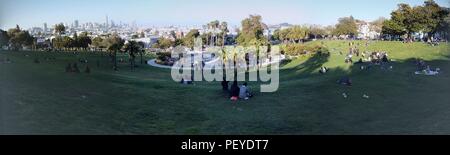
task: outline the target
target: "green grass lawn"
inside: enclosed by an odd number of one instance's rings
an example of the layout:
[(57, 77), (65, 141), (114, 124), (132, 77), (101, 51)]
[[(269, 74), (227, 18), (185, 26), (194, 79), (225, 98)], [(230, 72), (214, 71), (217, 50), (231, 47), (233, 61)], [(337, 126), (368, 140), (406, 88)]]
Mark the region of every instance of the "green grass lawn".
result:
[[(9, 58), (13, 63), (0, 63), (0, 104), (1, 108), (0, 123), (0, 134), (450, 134), (450, 64), (450, 45), (445, 43), (435, 48), (422, 43), (403, 44), (399, 42), (374, 42), (366, 49), (362, 41), (361, 51), (370, 50), (386, 50), (394, 61), (392, 70), (383, 70), (377, 67), (370, 70), (360, 70), (358, 65), (344, 64), (344, 56), (339, 55), (339, 51), (348, 52), (348, 41), (325, 41), (324, 44), (331, 50), (331, 56), (324, 58), (300, 58), (285, 65), (280, 72), (280, 87), (276, 93), (256, 93), (255, 97), (248, 101), (231, 102), (222, 91), (219, 82), (200, 82), (187, 86), (178, 84), (171, 79), (170, 70), (141, 65), (134, 71), (130, 71), (128, 64), (120, 64), (117, 72), (113, 71), (108, 59), (97, 54), (83, 53), (76, 55), (72, 53), (59, 53), (0, 51), (0, 59)], [(441, 68), (442, 72), (439, 76), (414, 75), (415, 67), (413, 58), (423, 58), (432, 67)], [(65, 66), (70, 62), (75, 62), (80, 58), (88, 58), (91, 73), (65, 73)], [(354, 83), (352, 87), (341, 86), (335, 83), (342, 76), (350, 76)], [(318, 70), (323, 64), (332, 70), (325, 75), (318, 74)], [(251, 82), (250, 86), (259, 91), (259, 83)], [(46, 61), (45, 57), (55, 57), (56, 61)], [(32, 61), (37, 57), (42, 62), (37, 64)], [(82, 72), (86, 64), (78, 64)], [(321, 44), (320, 40), (306, 44)], [(349, 97), (345, 99), (341, 93), (347, 93)], [(370, 99), (362, 98), (365, 93)], [(95, 64), (98, 59), (100, 67)]]

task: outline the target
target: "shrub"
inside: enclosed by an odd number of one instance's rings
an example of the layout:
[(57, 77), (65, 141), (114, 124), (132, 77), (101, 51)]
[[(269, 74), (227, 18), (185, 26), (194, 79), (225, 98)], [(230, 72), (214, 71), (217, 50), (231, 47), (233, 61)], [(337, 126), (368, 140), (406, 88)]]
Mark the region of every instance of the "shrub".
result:
[(281, 52), (289, 56), (298, 56), (311, 54), (318, 53), (328, 53), (328, 49), (322, 46), (318, 45), (313, 46), (309, 46), (302, 44), (285, 44), (280, 46), (281, 50)]

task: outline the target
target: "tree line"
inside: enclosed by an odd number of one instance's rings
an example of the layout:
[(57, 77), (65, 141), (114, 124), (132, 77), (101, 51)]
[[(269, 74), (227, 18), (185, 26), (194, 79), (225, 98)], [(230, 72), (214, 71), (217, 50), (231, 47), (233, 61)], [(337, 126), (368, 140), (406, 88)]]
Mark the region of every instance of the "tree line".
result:
[(0, 47), (7, 46), (9, 45), (15, 50), (21, 49), (23, 47), (33, 47), (31, 46), (35, 45), (35, 39), (28, 31), (22, 30), (17, 24), (16, 28), (8, 29), (10, 30), (6, 31), (0, 29)]
[(449, 39), (450, 19), (449, 15), (450, 11), (449, 8), (442, 7), (437, 4), (434, 0), (426, 0), (423, 5), (411, 7), (410, 5), (402, 3), (398, 5), (398, 8), (391, 13), (391, 18), (383, 22), (382, 31), (383, 35), (389, 35), (398, 38), (403, 37), (409, 40), (412, 40), (413, 34), (421, 32), (426, 34), (427, 39), (429, 39), (436, 34), (440, 34), (442, 37), (440, 38), (445, 38)]

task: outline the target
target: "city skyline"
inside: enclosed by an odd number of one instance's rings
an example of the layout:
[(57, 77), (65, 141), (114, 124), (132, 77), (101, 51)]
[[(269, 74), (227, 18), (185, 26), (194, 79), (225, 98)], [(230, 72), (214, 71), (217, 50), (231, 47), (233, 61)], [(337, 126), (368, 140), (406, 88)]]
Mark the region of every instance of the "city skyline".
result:
[[(58, 23), (65, 23), (70, 24), (76, 21), (80, 23), (92, 22), (101, 23), (106, 23), (105, 16), (109, 18), (108, 23), (112, 20), (116, 22), (130, 23), (135, 22), (140, 25), (145, 26), (166, 26), (171, 25), (198, 26), (213, 20), (227, 21), (231, 26), (235, 25), (239, 25), (241, 20), (252, 14), (260, 14), (263, 18), (263, 22), (270, 24), (288, 23), (293, 24), (310, 24), (331, 25), (336, 23), (338, 18), (352, 15), (358, 19), (369, 21), (382, 17), (388, 18), (391, 11), (397, 8), (397, 3), (406, 3), (413, 6), (422, 4), (423, 0), (377, 0), (363, 2), (355, 0), (348, 0), (341, 2), (331, 2), (328, 0), (305, 0), (297, 1), (291, 0), (269, 1), (264, 1), (248, 0), (243, 2), (236, 0), (219, 0), (215, 1), (193, 0), (177, 1), (179, 0), (156, 1), (152, 0), (148, 1), (138, 0), (131, 1), (113, 0), (109, 1), (103, 0), (97, 0), (93, 1), (83, 0), (78, 1), (68, 0), (61, 2), (56, 2), (49, 0), (43, 0), (38, 3), (28, 0), (5, 0), (0, 8), (0, 28), (5, 29), (13, 27), (17, 24), (24, 28), (41, 27), (47, 22), (49, 28)], [(435, 0), (439, 5), (449, 7), (448, 1), (444, 0)]]

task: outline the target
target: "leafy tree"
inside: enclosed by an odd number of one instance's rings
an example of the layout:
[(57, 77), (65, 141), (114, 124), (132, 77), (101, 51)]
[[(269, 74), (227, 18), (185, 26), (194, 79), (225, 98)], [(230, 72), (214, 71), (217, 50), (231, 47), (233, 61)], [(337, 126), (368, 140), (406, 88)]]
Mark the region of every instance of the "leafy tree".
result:
[(52, 42), (53, 48), (55, 48), (59, 50), (62, 50), (60, 49), (64, 48), (63, 37), (59, 36), (58, 36), (54, 38), (53, 37)]
[(226, 42), (226, 38), (228, 31), (229, 33), (228, 27), (228, 23), (226, 22), (221, 22), (220, 29), (221, 29), (222, 43), (222, 47), (225, 46)]
[(113, 52), (109, 54), (113, 57), (114, 64), (113, 69), (116, 70), (117, 70), (117, 52), (121, 50), (121, 49), (124, 44), (124, 40), (120, 38), (117, 34), (113, 34), (113, 35), (107, 38), (106, 40), (107, 44), (107, 47), (108, 51)]
[(143, 64), (143, 56), (145, 53), (145, 43), (141, 41), (137, 42), (139, 46), (140, 50), (139, 52), (140, 56), (140, 63)]
[(245, 19), (241, 22), (242, 28), (242, 29), (239, 33), (237, 39), (237, 43), (244, 46), (255, 45), (260, 45), (267, 44), (267, 40), (264, 36), (264, 31), (267, 27), (262, 21), (262, 17), (259, 15), (250, 15), (249, 17)]
[(72, 48), (73, 48), (75, 44), (73, 39), (67, 36), (64, 36), (62, 41), (63, 47), (67, 48), (65, 49)]
[(442, 32), (441, 33), (445, 39), (446, 38), (448, 40), (450, 40), (450, 16), (448, 16), (445, 18), (444, 19), (443, 23), (442, 21), (439, 27), (440, 30), (438, 30)]
[(325, 34), (325, 30), (319, 25), (314, 25), (310, 27), (309, 30), (309, 34), (313, 36), (314, 36), (314, 37), (316, 40), (319, 35), (321, 39)]
[(176, 38), (174, 42), (173, 43), (173, 47), (180, 46), (184, 44), (184, 38)]
[(130, 41), (123, 46), (123, 50), (128, 53), (130, 60), (130, 64), (131, 70), (134, 70), (135, 64), (135, 58), (137, 54), (138, 53), (140, 52), (142, 48), (140, 44), (138, 42), (134, 41)]
[(174, 42), (172, 40), (162, 37), (160, 37), (156, 43), (156, 44), (153, 45), (154, 48), (167, 49), (174, 46)]
[(96, 38), (92, 39), (92, 46), (96, 48), (104, 48), (106, 47), (103, 40), (104, 40), (103, 38), (99, 37), (94, 37)]
[(200, 32), (196, 29), (194, 29), (192, 30), (186, 34), (186, 35), (183, 39), (183, 44), (188, 47), (192, 49), (194, 48), (195, 37), (196, 38), (200, 36)]
[(34, 41), (35, 40), (33, 36), (30, 35), (28, 31), (21, 30), (19, 26), (17, 24), (16, 28), (10, 29), (8, 30), (7, 34), (9, 37), (9, 41), (12, 45), (15, 50), (21, 49), (21, 48), (25, 46), (29, 46), (33, 45)]
[(407, 34), (407, 39), (411, 39), (413, 33), (418, 32), (422, 32), (427, 33), (428, 38), (430, 38), (435, 34), (440, 31), (448, 31), (448, 29), (445, 29), (445, 18), (449, 16), (449, 9), (440, 6), (433, 0), (426, 0), (422, 6), (418, 6), (412, 7), (407, 4), (399, 4), (397, 9), (391, 13), (391, 19), (383, 24), (383, 28), (382, 33), (392, 35)]
[(324, 29), (324, 32), (326, 36), (331, 37), (333, 36), (333, 34), (335, 27), (331, 25), (329, 25), (328, 27), (327, 25)]
[(58, 35), (63, 34), (64, 34), (66, 29), (64, 25), (65, 24), (59, 23), (61, 24), (56, 24), (55, 27), (55, 31)]
[(402, 35), (406, 34), (406, 31), (404, 27), (401, 23), (395, 22), (395, 20), (391, 19), (392, 20), (387, 20), (383, 22), (382, 30), (382, 34), (385, 34), (397, 36), (397, 37)]
[(220, 21), (216, 20), (214, 20), (207, 24), (208, 29), (213, 31), (208, 33), (209, 37), (209, 44), (216, 45), (217, 45), (218, 36), (217, 31), (218, 33), (218, 29), (220, 29)]
[(277, 40), (277, 41), (281, 40), (280, 37), (280, 32), (281, 30), (280, 29), (276, 29), (276, 31), (275, 29), (271, 38), (271, 40)]
[(433, 0), (428, 0), (424, 2), (424, 5), (421, 10), (419, 10), (422, 15), (423, 13), (425, 17), (423, 21), (424, 27), (424, 32), (427, 32), (429, 38), (433, 35), (438, 31), (440, 30), (440, 26), (445, 22), (445, 18), (449, 16), (449, 11), (444, 8), (440, 6)]
[(289, 39), (289, 34), (291, 30), (292, 29), (288, 28), (286, 29), (280, 30), (277, 35), (278, 35), (278, 38), (283, 41), (289, 40), (290, 38)]
[(76, 38), (77, 47), (82, 48), (85, 50), (89, 47), (90, 44), (92, 44), (92, 41), (90, 37), (89, 37), (87, 32), (84, 32), (80, 34), (81, 35)]
[(275, 38), (276, 38), (283, 41), (289, 41), (293, 43), (297, 43), (307, 38), (309, 33), (309, 29), (306, 27), (297, 25), (292, 27), (280, 30), (278, 30), (274, 32)]
[(289, 27), (289, 32), (287, 36), (292, 42), (298, 42), (302, 40), (306, 39), (309, 32), (309, 29), (307, 27), (301, 26), (294, 26), (290, 28)]
[(8, 45), (8, 43), (10, 39), (9, 35), (8, 35), (7, 31), (5, 31), (0, 29), (0, 47)]
[(350, 17), (346, 17), (340, 18), (338, 21), (338, 25), (337, 23), (334, 30), (334, 34), (338, 36), (343, 35), (350, 35), (348, 36), (353, 37), (358, 33), (357, 29), (358, 30), (356, 23), (356, 21), (351, 15)]

